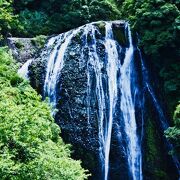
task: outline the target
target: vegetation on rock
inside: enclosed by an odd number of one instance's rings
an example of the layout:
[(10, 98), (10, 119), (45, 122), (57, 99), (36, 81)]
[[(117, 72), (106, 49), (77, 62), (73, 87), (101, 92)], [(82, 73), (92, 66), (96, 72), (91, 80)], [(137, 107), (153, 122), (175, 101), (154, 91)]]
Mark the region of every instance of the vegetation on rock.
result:
[(180, 137), (180, 103), (176, 108), (175, 112), (174, 113), (174, 122), (175, 126), (168, 128), (165, 133), (166, 137), (170, 139), (173, 143), (175, 145), (174, 152), (175, 153), (178, 155), (180, 155), (180, 139), (179, 141)]

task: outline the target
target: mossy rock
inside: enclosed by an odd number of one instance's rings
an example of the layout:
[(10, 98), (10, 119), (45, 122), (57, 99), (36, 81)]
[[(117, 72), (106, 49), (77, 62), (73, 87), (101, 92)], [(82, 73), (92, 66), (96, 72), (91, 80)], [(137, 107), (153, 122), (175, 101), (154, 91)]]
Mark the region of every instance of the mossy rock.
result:
[(82, 30), (78, 32), (73, 38), (73, 39), (77, 44), (81, 44), (82, 42), (81, 38), (83, 34), (83, 31)]
[(99, 32), (103, 35), (101, 36), (105, 36), (105, 26), (106, 26), (105, 22), (102, 21), (95, 24), (95, 26), (97, 26), (99, 30)]
[(31, 43), (35, 46), (40, 49), (43, 48), (47, 40), (47, 36), (42, 35), (38, 35), (40, 36), (36, 36), (35, 38), (32, 38)]
[(42, 59), (38, 59), (34, 61), (33, 62), (29, 67), (29, 74), (31, 85), (38, 93), (42, 95), (43, 94), (43, 90), (45, 77), (46, 66), (46, 62), (41, 60)]
[(162, 149), (163, 144), (161, 144), (161, 140), (162, 141), (159, 136), (160, 136), (157, 129), (157, 126), (153, 119), (149, 118), (148, 117), (146, 124), (145, 136), (146, 142), (144, 158), (145, 162), (145, 172), (146, 176), (147, 176), (155, 180), (169, 180), (169, 176), (166, 171), (167, 171), (167, 165), (166, 161), (164, 164), (164, 162), (166, 159), (166, 157), (164, 157), (163, 148)]
[(16, 48), (20, 49), (20, 50), (24, 48), (24, 44), (20, 41), (17, 41), (15, 44)]
[(128, 47), (129, 44), (126, 33), (125, 24), (123, 24), (113, 23), (112, 26), (114, 37), (120, 45), (124, 47)]

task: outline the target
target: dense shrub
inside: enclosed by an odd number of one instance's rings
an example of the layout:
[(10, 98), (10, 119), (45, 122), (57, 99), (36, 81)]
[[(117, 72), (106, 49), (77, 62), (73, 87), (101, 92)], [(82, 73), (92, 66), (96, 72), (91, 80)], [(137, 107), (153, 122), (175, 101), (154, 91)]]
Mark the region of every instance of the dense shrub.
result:
[(50, 109), (46, 103), (41, 101), (41, 97), (31, 88), (28, 82), (19, 77), (16, 73), (17, 67), (13, 62), (12, 58), (5, 48), (0, 48), (0, 179), (33, 179), (70, 180), (81, 180), (86, 179), (85, 170), (81, 168), (80, 161), (75, 161), (70, 158), (70, 145), (65, 145), (60, 137), (60, 128), (55, 124), (50, 112)]

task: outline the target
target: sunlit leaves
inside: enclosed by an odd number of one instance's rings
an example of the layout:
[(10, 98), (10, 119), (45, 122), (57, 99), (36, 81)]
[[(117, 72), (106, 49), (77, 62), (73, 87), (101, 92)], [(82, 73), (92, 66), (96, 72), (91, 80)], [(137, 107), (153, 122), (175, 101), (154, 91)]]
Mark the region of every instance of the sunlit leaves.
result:
[[(0, 175), (1, 179), (17, 180), (26, 179), (38, 179), (45, 180), (50, 179), (55, 180), (59, 179), (66, 180), (79, 180), (86, 179), (85, 170), (81, 168), (80, 162), (70, 159), (70, 145), (65, 145), (60, 137), (60, 128), (55, 124), (50, 112), (50, 109), (46, 103), (41, 101), (41, 97), (31, 88), (27, 81), (25, 81), (17, 76), (13, 61), (11, 55), (8, 53), (6, 48), (0, 48), (0, 121)], [(11, 83), (13, 78), (13, 84)]]

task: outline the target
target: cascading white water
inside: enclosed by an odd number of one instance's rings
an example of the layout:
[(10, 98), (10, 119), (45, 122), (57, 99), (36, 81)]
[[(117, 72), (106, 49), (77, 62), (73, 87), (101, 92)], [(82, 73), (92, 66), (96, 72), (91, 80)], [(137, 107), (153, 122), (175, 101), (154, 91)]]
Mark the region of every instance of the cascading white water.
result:
[(108, 77), (108, 89), (109, 95), (108, 93), (109, 101), (109, 111), (108, 122), (105, 127), (104, 134), (105, 135), (104, 140), (105, 161), (105, 178), (103, 179), (107, 180), (108, 178), (109, 160), (110, 149), (111, 141), (112, 130), (113, 120), (113, 116), (115, 112), (115, 108), (117, 100), (117, 80), (118, 62), (118, 53), (115, 40), (113, 40), (113, 36), (112, 25), (111, 23), (106, 23), (106, 28), (105, 45), (107, 56), (107, 65), (106, 69)]
[(28, 70), (30, 63), (31, 65), (32, 59), (29, 60), (25, 63), (24, 64), (18, 71), (18, 74), (22, 77), (26, 79), (28, 79)]
[[(63, 66), (65, 53), (69, 44), (70, 43), (72, 38), (78, 33), (81, 28), (77, 28), (79, 29), (62, 34), (57, 37), (55, 37), (58, 41), (57, 45), (55, 47), (49, 57), (47, 65), (47, 69), (45, 81), (44, 86), (44, 93), (50, 98), (50, 102), (52, 105), (54, 109), (56, 105), (57, 95), (56, 90), (59, 77), (59, 73), (60, 73)], [(54, 41), (53, 39), (52, 42)]]
[[(88, 66), (92, 66), (96, 76), (96, 93), (98, 97), (99, 113), (99, 120), (100, 124), (99, 129), (99, 136), (102, 141), (100, 144), (104, 144), (104, 135), (102, 130), (103, 130), (104, 111), (105, 107), (105, 97), (103, 88), (102, 75), (101, 70), (103, 67), (103, 62), (100, 62), (100, 60), (98, 56), (96, 46), (97, 46), (96, 42), (95, 31), (99, 31), (98, 30), (93, 24), (89, 24), (84, 28), (84, 32), (83, 34), (85, 37), (85, 47), (88, 48), (88, 52), (87, 69), (87, 90), (88, 108), (87, 106), (88, 114), (88, 122), (90, 118), (89, 106), (90, 102), (90, 93), (91, 89), (90, 78), (90, 70)], [(92, 44), (93, 45), (88, 45), (87, 38), (87, 37), (90, 31), (91, 32)], [(103, 154), (104, 154), (101, 149), (100, 151), (101, 160), (102, 158), (103, 160)], [(83, 52), (82, 54), (82, 60), (84, 57)], [(88, 124), (90, 124), (89, 121)], [(102, 149), (104, 148), (100, 148)]]
[[(84, 34), (86, 37), (86, 43), (85, 43), (89, 50), (88, 56), (89, 58), (88, 62), (93, 68), (95, 73), (96, 81), (96, 94), (98, 102), (98, 108), (99, 134), (99, 138), (100, 150), (99, 148), (100, 157), (104, 174), (104, 180), (108, 180), (109, 166), (109, 161), (111, 142), (112, 131), (113, 121), (113, 117), (115, 112), (115, 108), (117, 104), (117, 94), (118, 88), (117, 75), (119, 68), (121, 72), (120, 87), (122, 95), (121, 100), (121, 109), (123, 116), (123, 120), (125, 124), (126, 139), (128, 143), (127, 147), (127, 151), (129, 170), (131, 175), (134, 180), (142, 180), (142, 165), (141, 148), (139, 144), (135, 115), (135, 108), (133, 103), (133, 99), (131, 89), (131, 70), (132, 72), (131, 64), (133, 60), (133, 48), (130, 30), (129, 31), (128, 36), (130, 44), (130, 48), (127, 48), (123, 66), (120, 67), (117, 46), (116, 42), (113, 37), (112, 25), (110, 22), (106, 22), (105, 29), (106, 29), (105, 42), (104, 41), (105, 46), (106, 56), (107, 62), (106, 69), (108, 80), (108, 102), (106, 102), (105, 97), (105, 91), (103, 88), (102, 74), (101, 70), (103, 65), (98, 56), (96, 48), (96, 40), (95, 35), (96, 27), (91, 24), (86, 26), (84, 30)], [(92, 44), (88, 46), (87, 38), (89, 32), (91, 32)], [(87, 92), (89, 92), (91, 88), (90, 79), (90, 73), (88, 70), (88, 87)], [(105, 111), (108, 106), (108, 117), (106, 117)]]
[[(114, 100), (115, 100), (114, 96), (117, 96), (117, 90), (114, 90), (117, 88), (116, 79), (116, 71), (117, 65), (115, 62), (118, 58), (115, 43), (116, 42), (109, 38), (112, 38), (112, 32), (111, 25), (110, 23), (106, 23), (106, 41), (105, 45), (107, 54), (108, 63), (107, 67), (107, 71), (109, 78), (109, 101), (110, 107), (108, 120), (107, 124), (105, 120), (106, 119), (105, 114), (106, 105), (105, 98), (105, 94), (103, 86), (102, 75), (103, 62), (100, 62), (100, 60), (98, 56), (96, 46), (97, 46), (96, 42), (95, 31), (99, 31), (98, 30), (94, 25), (90, 24), (85, 27), (84, 34), (86, 38), (86, 42), (85, 44), (88, 48), (88, 62), (87, 64), (93, 67), (93, 71), (95, 72), (96, 82), (96, 93), (98, 104), (98, 110), (99, 132), (99, 142), (100, 146), (99, 149), (99, 153), (102, 165), (102, 168), (104, 172), (104, 179), (106, 180), (108, 178), (109, 160), (110, 145), (112, 126), (113, 114)], [(89, 92), (91, 88), (90, 79), (90, 70), (87, 66), (88, 71), (87, 78), (88, 76), (87, 96), (91, 95), (90, 94)], [(90, 32), (91, 34), (92, 44), (88, 46), (87, 37)], [(89, 108), (88, 110), (88, 116), (89, 114)], [(90, 99), (90, 97), (87, 98)]]
[(122, 119), (124, 122), (125, 133), (126, 135), (127, 148), (126, 150), (128, 158), (128, 162), (129, 170), (132, 176), (132, 180), (141, 180), (142, 178), (142, 167), (141, 160), (142, 156), (141, 153), (141, 149), (137, 133), (137, 128), (135, 114), (135, 106), (133, 100), (131, 88), (131, 76), (133, 69), (132, 70), (133, 56), (133, 51), (134, 51), (130, 29), (128, 26), (128, 30), (129, 48), (126, 49), (125, 60), (124, 58), (124, 63), (121, 68), (120, 86), (121, 92), (121, 99), (120, 106), (122, 113)]

